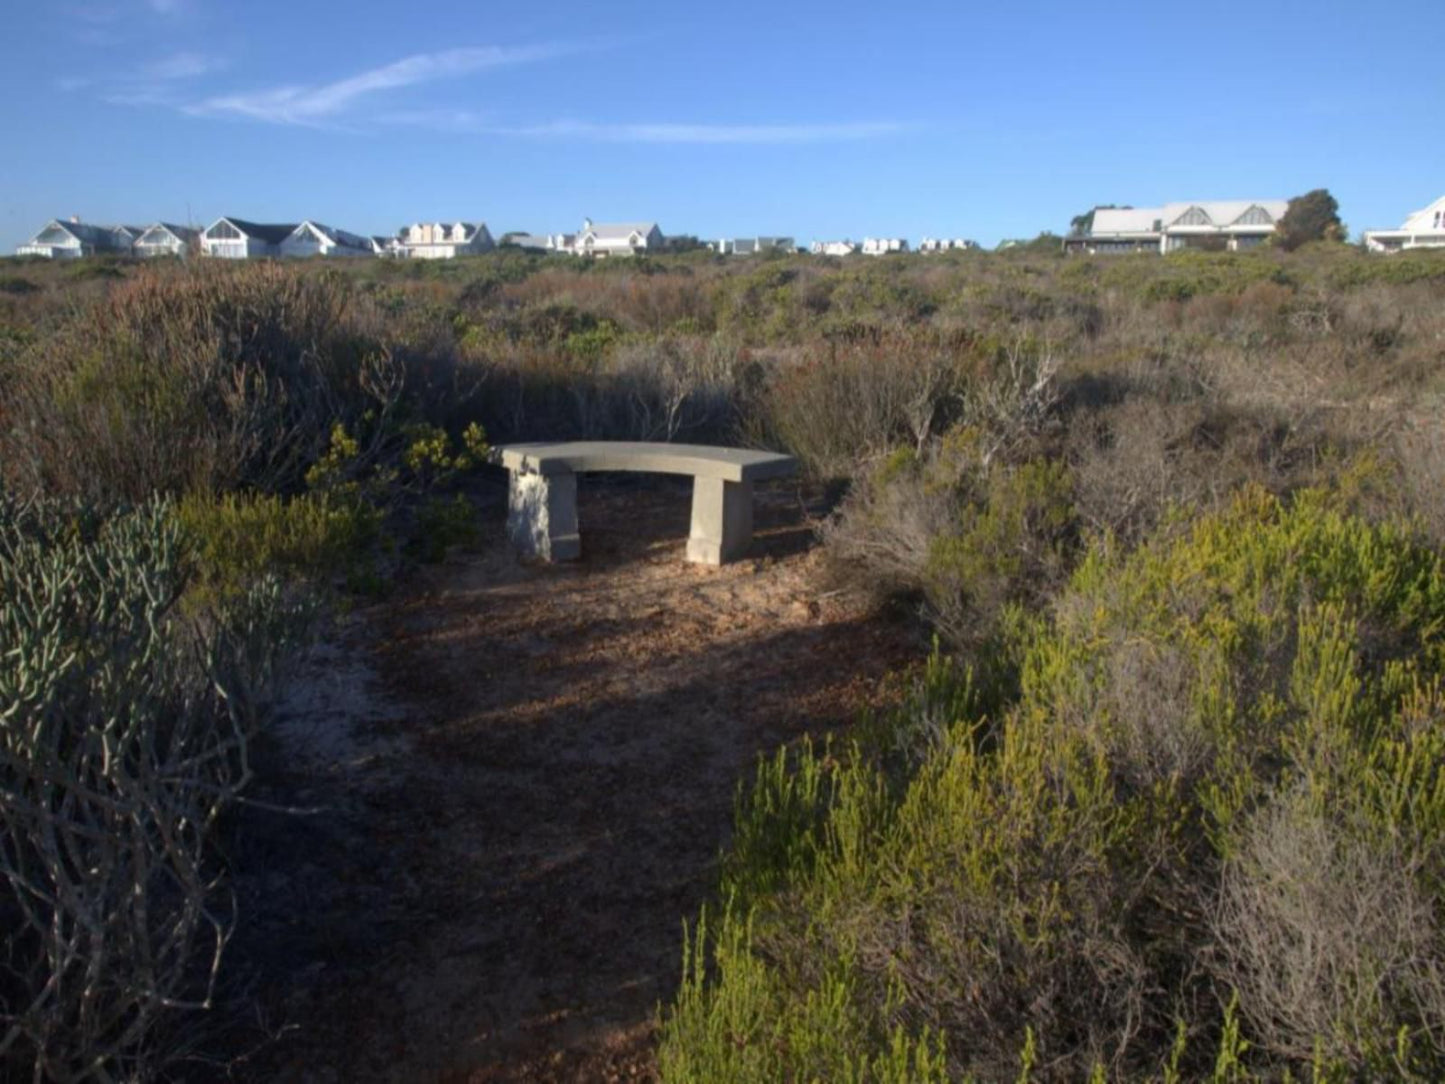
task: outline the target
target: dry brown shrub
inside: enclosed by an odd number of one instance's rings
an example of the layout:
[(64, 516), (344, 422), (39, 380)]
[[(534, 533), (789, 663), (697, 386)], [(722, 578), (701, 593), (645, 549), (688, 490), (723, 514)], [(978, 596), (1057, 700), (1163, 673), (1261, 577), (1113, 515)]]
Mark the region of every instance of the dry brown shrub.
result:
[(1392, 1053), (1380, 1046), (1406, 1026), (1438, 1039), (1445, 1027), (1445, 945), (1430, 895), (1419, 886), (1422, 857), (1404, 840), (1361, 825), (1350, 827), (1332, 821), (1296, 794), (1258, 812), (1236, 856), (1225, 866), (1219, 905), (1213, 921), (1221, 955), (1220, 977), (1239, 992), (1240, 1006), (1260, 1044), (1278, 1056), (1305, 1063), (1321, 1055), (1362, 1072)]
[(202, 264), (177, 273), (145, 270), (31, 345), (17, 357), (7, 391), (6, 424), (0, 434), (0, 466), (8, 483), (23, 491), (71, 494), (102, 502), (143, 499), (155, 492), (230, 488), (245, 484), (273, 490), (297, 484), (300, 474), (324, 446), (334, 421), (391, 405), (409, 382), (408, 360), (358, 335), (352, 322), (351, 291), (340, 277), (265, 264), (237, 268)]
[(923, 329), (894, 328), (874, 338), (818, 344), (805, 348), (795, 362), (774, 368), (753, 404), (752, 422), (747, 434), (754, 443), (788, 449), (800, 457), (810, 472), (821, 478), (851, 478), (863, 464), (879, 458), (900, 444), (920, 450), (962, 410), (967, 370), (975, 361), (967, 347), (947, 342)]
[(598, 317), (605, 317), (629, 331), (658, 333), (686, 322), (702, 330), (711, 330), (715, 316), (711, 277), (679, 271), (660, 274), (557, 268), (536, 272), (520, 282), (503, 286), (500, 291), (502, 306), (518, 308), (567, 304)]

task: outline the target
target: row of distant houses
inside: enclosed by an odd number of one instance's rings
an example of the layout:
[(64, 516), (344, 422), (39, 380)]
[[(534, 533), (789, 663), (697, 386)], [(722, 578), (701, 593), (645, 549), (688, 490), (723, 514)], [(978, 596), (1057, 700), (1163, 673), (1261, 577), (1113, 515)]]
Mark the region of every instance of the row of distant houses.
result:
[[(226, 215), (200, 230), (162, 221), (146, 227), (96, 225), (73, 218), (52, 220), (16, 251), (18, 255), (63, 259), (106, 254), (138, 257), (199, 255), (227, 259), (306, 257), (375, 257), (438, 259), (486, 252), (498, 246), (484, 222), (420, 222), (404, 227), (391, 237), (361, 235), (312, 220), (295, 223), (261, 223)], [(655, 223), (599, 224), (585, 218), (582, 229), (574, 234), (535, 235), (508, 234), (505, 242), (524, 248), (591, 257), (627, 256), (664, 247), (665, 237)]]
[[(808, 250), (815, 255), (843, 256), (857, 254), (879, 256), (910, 252), (909, 242), (902, 238), (866, 238), (860, 242), (849, 240), (814, 241)], [(928, 254), (954, 250), (970, 250), (978, 247), (973, 240), (924, 238), (920, 241), (916, 252)]]
[[(297, 223), (259, 223), (227, 216), (201, 230), (160, 221), (147, 227), (95, 225), (76, 219), (50, 221), (16, 253), (62, 259), (102, 254), (148, 257), (193, 253), (218, 258), (305, 257), (309, 256), (438, 259), (485, 252), (498, 246), (484, 222), (417, 222), (389, 237), (365, 236), (310, 220)], [(1065, 251), (1085, 254), (1166, 253), (1191, 248), (1246, 250), (1266, 243), (1289, 207), (1286, 199), (1171, 202), (1157, 207), (1094, 209), (1090, 229), (1063, 239)], [(500, 242), (535, 251), (599, 258), (633, 255), (666, 248), (669, 243), (655, 222), (597, 223), (585, 218), (579, 232), (538, 235), (509, 232)], [(1371, 251), (1390, 252), (1423, 247), (1445, 247), (1445, 200), (1445, 196), (1408, 216), (1399, 229), (1364, 231), (1363, 241)], [(885, 255), (911, 251), (903, 238), (865, 238), (861, 243), (846, 239), (813, 241), (808, 251), (828, 256)], [(738, 256), (800, 251), (791, 236), (720, 239), (706, 246), (718, 254)], [(971, 240), (923, 238), (916, 251), (926, 254), (977, 248)]]
[[(1188, 248), (1211, 248), (1235, 251), (1253, 248), (1268, 242), (1290, 201), (1281, 199), (1175, 202), (1156, 207), (1130, 208), (1095, 208), (1089, 230), (1064, 239), (1064, 251), (1091, 254), (1121, 254), (1144, 252), (1166, 253)], [(1408, 216), (1397, 230), (1366, 230), (1363, 235), (1364, 244), (1372, 251), (1389, 252), (1422, 247), (1445, 247), (1445, 195), (1429, 206)]]

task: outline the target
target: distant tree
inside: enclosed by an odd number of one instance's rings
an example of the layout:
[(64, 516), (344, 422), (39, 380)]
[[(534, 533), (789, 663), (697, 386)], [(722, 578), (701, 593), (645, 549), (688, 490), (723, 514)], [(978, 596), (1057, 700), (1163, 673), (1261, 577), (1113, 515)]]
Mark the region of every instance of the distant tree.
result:
[(1322, 240), (1343, 241), (1347, 233), (1338, 213), (1338, 203), (1327, 189), (1316, 189), (1290, 200), (1286, 212), (1276, 224), (1275, 243), (1289, 252), (1308, 242)]
[(666, 240), (666, 248), (673, 252), (686, 252), (707, 248), (707, 244), (694, 235), (669, 235)]
[(1036, 252), (1057, 252), (1062, 250), (1063, 237), (1047, 230), (1038, 234), (1035, 238), (1020, 243), (1019, 247), (1027, 251)]
[(1098, 205), (1084, 213), (1073, 217), (1070, 222), (1070, 236), (1083, 236), (1089, 234), (1092, 230), (1096, 211), (1102, 209), (1133, 209), (1128, 205), (1105, 204), (1107, 205)]

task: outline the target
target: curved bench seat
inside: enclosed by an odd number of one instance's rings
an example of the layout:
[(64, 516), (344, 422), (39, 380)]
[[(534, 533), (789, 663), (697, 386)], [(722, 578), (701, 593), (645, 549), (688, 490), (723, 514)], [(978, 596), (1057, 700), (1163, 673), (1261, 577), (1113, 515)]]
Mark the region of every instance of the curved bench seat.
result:
[(576, 474), (604, 471), (636, 471), (689, 475), (694, 478), (691, 528), (687, 551), (689, 561), (717, 565), (742, 555), (752, 537), (753, 482), (793, 474), (797, 462), (790, 456), (756, 450), (666, 443), (585, 441), (579, 442), (511, 444), (494, 448), (491, 458), (509, 471), (508, 533), (514, 545), (524, 553), (548, 560), (572, 560), (581, 554), (576, 511)]
[(733, 482), (756, 481), (792, 474), (797, 467), (793, 457), (771, 452), (711, 446), (649, 442), (584, 441), (580, 442), (511, 444), (498, 448), (500, 464), (513, 471), (519, 470), (542, 474), (578, 473), (608, 471), (635, 471), (677, 474), (720, 479)]

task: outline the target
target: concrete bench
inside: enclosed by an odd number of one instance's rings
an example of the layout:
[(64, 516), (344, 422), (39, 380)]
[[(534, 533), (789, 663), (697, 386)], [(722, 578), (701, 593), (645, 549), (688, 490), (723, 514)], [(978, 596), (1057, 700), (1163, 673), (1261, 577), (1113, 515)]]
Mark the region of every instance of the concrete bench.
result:
[(691, 522), (687, 560), (717, 566), (744, 553), (753, 535), (753, 482), (793, 474), (797, 464), (792, 457), (764, 451), (680, 444), (633, 442), (516, 443), (494, 449), (493, 460), (510, 471), (508, 536), (518, 551), (550, 561), (576, 559), (580, 552), (576, 504), (576, 474), (601, 471), (637, 471), (689, 475), (694, 478)]

